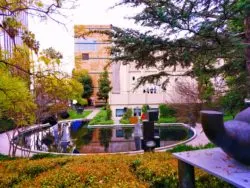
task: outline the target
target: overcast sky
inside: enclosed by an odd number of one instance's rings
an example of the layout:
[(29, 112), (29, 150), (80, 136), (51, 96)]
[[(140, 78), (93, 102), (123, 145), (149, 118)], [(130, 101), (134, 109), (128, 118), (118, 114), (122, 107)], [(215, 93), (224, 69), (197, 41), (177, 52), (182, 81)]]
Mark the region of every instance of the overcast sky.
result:
[(79, 6), (75, 9), (67, 12), (68, 17), (64, 20), (60, 20), (66, 23), (66, 28), (62, 25), (58, 24), (51, 20), (40, 22), (39, 20), (31, 18), (29, 20), (29, 27), (32, 32), (36, 34), (36, 38), (40, 43), (40, 49), (44, 49), (46, 48), (53, 47), (57, 50), (63, 53), (64, 57), (63, 64), (63, 69), (70, 73), (74, 65), (74, 47), (73, 28), (74, 24), (111, 24), (117, 26), (126, 28), (129, 27), (136, 27), (131, 20), (126, 19), (123, 17), (134, 15), (138, 10), (125, 6), (121, 7), (117, 7), (113, 9), (109, 8), (116, 4), (120, 0), (79, 0)]

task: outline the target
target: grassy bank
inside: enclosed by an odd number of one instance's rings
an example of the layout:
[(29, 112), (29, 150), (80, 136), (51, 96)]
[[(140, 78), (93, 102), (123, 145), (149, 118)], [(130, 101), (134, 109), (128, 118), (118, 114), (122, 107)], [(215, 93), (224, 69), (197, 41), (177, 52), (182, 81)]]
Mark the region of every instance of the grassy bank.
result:
[(103, 109), (101, 109), (99, 113), (89, 122), (89, 125), (105, 125), (114, 124), (114, 121), (112, 120), (107, 120), (107, 111)]
[(78, 119), (85, 118), (93, 111), (89, 110), (84, 110), (83, 113), (79, 114), (74, 110), (69, 110), (68, 112), (70, 116), (68, 119)]

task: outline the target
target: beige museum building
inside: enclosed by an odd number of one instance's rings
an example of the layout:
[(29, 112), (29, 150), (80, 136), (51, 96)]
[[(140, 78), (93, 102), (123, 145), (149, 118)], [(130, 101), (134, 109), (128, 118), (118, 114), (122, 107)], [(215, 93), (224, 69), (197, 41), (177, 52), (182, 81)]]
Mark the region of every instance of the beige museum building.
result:
[[(135, 87), (138, 79), (142, 76), (158, 73), (156, 72), (160, 71), (154, 68), (144, 69), (136, 69), (133, 63), (125, 65), (121, 62), (117, 63), (113, 63), (108, 69), (112, 85), (112, 90), (109, 95), (109, 101), (113, 114), (113, 119), (120, 119), (124, 112), (124, 108), (131, 108), (135, 115), (137, 112), (141, 114), (141, 109), (144, 104), (148, 104), (152, 108), (158, 108), (159, 104), (164, 103), (183, 103), (188, 101), (176, 92), (176, 82), (182, 82), (196, 85), (196, 81), (188, 77), (171, 76), (165, 91), (161, 87), (161, 83), (155, 84), (148, 84), (141, 86), (135, 90)], [(105, 66), (110, 63), (111, 57), (107, 48), (112, 44), (107, 42), (107, 36), (100, 34), (93, 34), (82, 38), (75, 38), (75, 69), (87, 69), (93, 80), (94, 88), (94, 92), (93, 96), (94, 104), (99, 102), (96, 94), (98, 90), (98, 79)], [(112, 29), (112, 25), (75, 25), (75, 34), (84, 31)], [(184, 70), (178, 68), (174, 71), (171, 69), (165, 71), (179, 76)]]

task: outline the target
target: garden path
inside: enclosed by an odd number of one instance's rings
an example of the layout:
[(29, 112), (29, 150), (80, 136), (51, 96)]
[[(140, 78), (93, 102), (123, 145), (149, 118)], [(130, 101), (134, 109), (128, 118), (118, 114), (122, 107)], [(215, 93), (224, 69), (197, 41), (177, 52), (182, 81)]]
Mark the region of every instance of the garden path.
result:
[(205, 145), (209, 143), (210, 143), (210, 142), (206, 136), (202, 128), (201, 124), (197, 123), (196, 122), (196, 126), (195, 129), (197, 133), (196, 139), (195, 137), (192, 141), (191, 141), (186, 144), (187, 145), (196, 146)]
[(92, 112), (85, 118), (88, 119), (93, 119), (96, 115), (96, 114), (100, 112), (100, 108), (91, 108)]

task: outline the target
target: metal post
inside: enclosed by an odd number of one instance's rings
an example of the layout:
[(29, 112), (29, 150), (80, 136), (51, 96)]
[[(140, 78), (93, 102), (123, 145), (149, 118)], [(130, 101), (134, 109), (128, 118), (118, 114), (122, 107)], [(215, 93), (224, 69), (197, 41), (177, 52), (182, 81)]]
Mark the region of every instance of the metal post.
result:
[(178, 167), (179, 183), (179, 188), (195, 188), (195, 184), (194, 171), (194, 167), (180, 160), (178, 160)]

